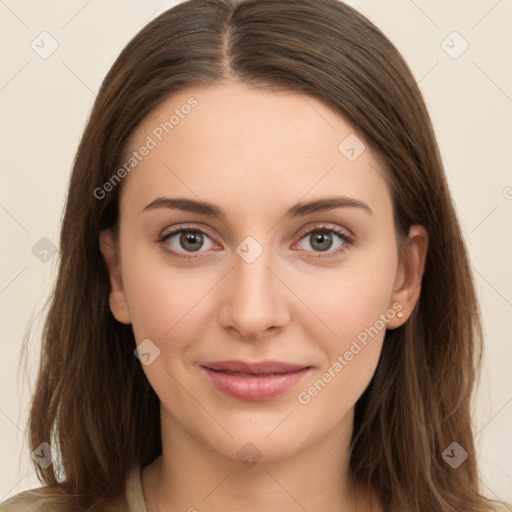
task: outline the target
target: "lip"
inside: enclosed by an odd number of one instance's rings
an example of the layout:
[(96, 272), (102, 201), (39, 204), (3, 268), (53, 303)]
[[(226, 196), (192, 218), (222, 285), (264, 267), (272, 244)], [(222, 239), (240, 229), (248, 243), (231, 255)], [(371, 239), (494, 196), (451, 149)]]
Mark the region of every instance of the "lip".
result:
[(312, 367), (275, 361), (250, 362), (229, 360), (231, 361), (208, 362), (200, 367), (207, 373), (213, 384), (217, 389), (234, 398), (247, 401), (262, 401), (271, 399), (284, 393), (295, 386), (308, 374), (312, 371)]

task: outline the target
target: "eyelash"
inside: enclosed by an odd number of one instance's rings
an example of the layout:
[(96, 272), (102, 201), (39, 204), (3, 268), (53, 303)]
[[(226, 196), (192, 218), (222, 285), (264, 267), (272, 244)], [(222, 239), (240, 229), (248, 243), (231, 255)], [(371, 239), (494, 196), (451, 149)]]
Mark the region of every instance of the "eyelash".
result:
[[(320, 232), (320, 233), (324, 232), (336, 234), (343, 240), (344, 245), (333, 252), (329, 253), (320, 253), (316, 256), (310, 256), (314, 259), (330, 259), (350, 249), (354, 242), (354, 238), (337, 228), (321, 225), (322, 226), (317, 226), (301, 234), (300, 240), (314, 233)], [(164, 234), (164, 235), (156, 241), (161, 244), (165, 250), (173, 256), (184, 260), (191, 261), (201, 258), (201, 256), (194, 256), (190, 254), (184, 254), (169, 248), (168, 239), (179, 233), (185, 232), (205, 235), (209, 238), (211, 238), (206, 232), (196, 227), (179, 226), (179, 227), (172, 231)], [(324, 256), (324, 254), (328, 254), (328, 256)]]

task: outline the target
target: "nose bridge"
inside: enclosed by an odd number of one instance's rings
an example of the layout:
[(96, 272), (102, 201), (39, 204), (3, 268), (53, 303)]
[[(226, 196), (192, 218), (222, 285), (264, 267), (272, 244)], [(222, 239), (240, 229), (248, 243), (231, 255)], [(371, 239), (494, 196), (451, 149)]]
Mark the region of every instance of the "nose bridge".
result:
[(223, 313), (223, 318), (225, 325), (231, 325), (241, 332), (245, 337), (256, 337), (271, 327), (278, 327), (286, 321), (285, 306), (282, 300), (282, 292), (279, 288), (284, 286), (271, 270), (273, 263), (275, 259), (270, 246), (270, 237), (266, 238), (267, 242), (265, 246), (253, 237), (248, 236), (237, 246), (233, 264), (234, 266), (228, 283), (229, 289)]
[(272, 262), (272, 257), (270, 248), (266, 245), (265, 250), (258, 242), (250, 241), (245, 241), (237, 247), (237, 255), (234, 262), (234, 287), (236, 292), (240, 291), (242, 296), (240, 298), (244, 300), (251, 299), (261, 300), (272, 296), (271, 289), (273, 285), (271, 277), (272, 275), (269, 268)]

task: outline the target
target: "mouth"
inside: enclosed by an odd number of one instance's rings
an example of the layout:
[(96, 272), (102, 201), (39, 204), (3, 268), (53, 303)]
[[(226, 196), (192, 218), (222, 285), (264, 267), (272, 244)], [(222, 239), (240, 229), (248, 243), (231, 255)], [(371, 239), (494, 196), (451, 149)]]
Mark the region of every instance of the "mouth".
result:
[(207, 373), (215, 388), (231, 397), (245, 401), (260, 401), (269, 400), (283, 394), (295, 386), (312, 371), (313, 367), (293, 364), (276, 361), (268, 361), (253, 363), (241, 361), (222, 361), (206, 363), (200, 367)]

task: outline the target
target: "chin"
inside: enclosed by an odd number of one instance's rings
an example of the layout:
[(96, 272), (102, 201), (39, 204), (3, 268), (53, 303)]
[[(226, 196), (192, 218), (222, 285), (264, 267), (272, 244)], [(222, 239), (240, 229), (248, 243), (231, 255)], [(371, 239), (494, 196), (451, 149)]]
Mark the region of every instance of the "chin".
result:
[(212, 448), (226, 457), (237, 462), (246, 463), (246, 467), (251, 467), (256, 462), (272, 462), (288, 459), (315, 440), (308, 436), (304, 426), (294, 424), (287, 419), (283, 421), (286, 415), (279, 415), (276, 422), (276, 417), (268, 418), (268, 422), (263, 422), (260, 417), (255, 424), (253, 412), (252, 421), (239, 421), (237, 425), (231, 424), (223, 425), (233, 438), (223, 430), (218, 433), (213, 440), (210, 436), (206, 441)]

